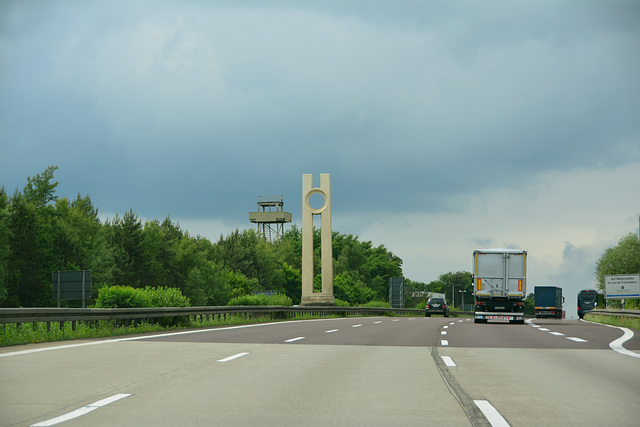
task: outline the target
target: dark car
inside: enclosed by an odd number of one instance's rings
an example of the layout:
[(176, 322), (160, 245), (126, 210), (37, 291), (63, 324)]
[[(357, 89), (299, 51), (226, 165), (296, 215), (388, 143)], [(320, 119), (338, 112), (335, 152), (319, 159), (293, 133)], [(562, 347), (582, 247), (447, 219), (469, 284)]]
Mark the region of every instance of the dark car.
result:
[(444, 298), (438, 297), (433, 297), (428, 300), (426, 307), (426, 311), (425, 316), (429, 317), (433, 314), (441, 314), (445, 317), (449, 317), (450, 312), (449, 311), (449, 307)]

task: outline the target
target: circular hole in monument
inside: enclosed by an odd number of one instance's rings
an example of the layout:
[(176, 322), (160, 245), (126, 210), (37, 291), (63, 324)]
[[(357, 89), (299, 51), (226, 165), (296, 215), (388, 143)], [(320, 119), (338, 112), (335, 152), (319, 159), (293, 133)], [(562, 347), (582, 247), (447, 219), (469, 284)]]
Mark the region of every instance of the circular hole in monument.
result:
[(309, 205), (312, 209), (316, 210), (320, 209), (324, 206), (325, 202), (325, 197), (320, 193), (314, 193), (309, 196)]

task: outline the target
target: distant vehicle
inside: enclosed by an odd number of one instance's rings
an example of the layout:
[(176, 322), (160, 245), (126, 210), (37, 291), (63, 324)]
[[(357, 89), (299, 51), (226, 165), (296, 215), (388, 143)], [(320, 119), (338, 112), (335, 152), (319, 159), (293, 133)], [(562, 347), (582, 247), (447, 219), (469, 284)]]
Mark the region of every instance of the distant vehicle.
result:
[(555, 318), (560, 319), (562, 316), (564, 298), (562, 295), (562, 288), (553, 286), (536, 286), (534, 289), (534, 301), (536, 318)]
[(590, 289), (586, 289), (579, 291), (577, 299), (577, 310), (579, 318), (582, 319), (586, 313), (588, 313), (597, 307), (597, 291)]
[(425, 316), (429, 317), (433, 314), (441, 314), (445, 317), (450, 317), (450, 312), (449, 307), (444, 298), (438, 297), (433, 297), (428, 300), (426, 305), (426, 309)]
[(473, 251), (473, 272), (475, 307), (474, 312), (474, 323), (485, 323), (491, 320), (513, 323), (524, 323), (524, 300), (526, 293), (526, 262), (527, 252), (523, 250), (501, 249), (482, 249)]

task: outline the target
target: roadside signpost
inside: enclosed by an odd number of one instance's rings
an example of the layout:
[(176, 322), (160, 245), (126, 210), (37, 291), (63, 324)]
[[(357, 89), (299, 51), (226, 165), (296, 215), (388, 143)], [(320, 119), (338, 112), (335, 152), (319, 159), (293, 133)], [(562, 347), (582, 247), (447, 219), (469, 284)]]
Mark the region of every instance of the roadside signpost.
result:
[(640, 299), (640, 275), (605, 275), (605, 299)]
[(53, 298), (57, 300), (59, 309), (61, 300), (82, 300), (82, 307), (85, 308), (85, 302), (87, 298), (91, 296), (91, 270), (81, 270), (79, 271), (55, 271), (52, 273), (53, 293)]

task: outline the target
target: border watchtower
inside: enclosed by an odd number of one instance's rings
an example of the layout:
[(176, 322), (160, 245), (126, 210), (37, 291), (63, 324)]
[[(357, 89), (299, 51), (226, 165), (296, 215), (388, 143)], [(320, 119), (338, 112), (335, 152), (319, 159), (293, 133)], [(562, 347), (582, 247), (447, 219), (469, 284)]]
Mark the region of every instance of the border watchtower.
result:
[(290, 223), (292, 220), (292, 214), (283, 210), (283, 195), (277, 196), (258, 196), (258, 212), (249, 212), (249, 220), (253, 223), (258, 224), (258, 231), (265, 240), (271, 241), (281, 239), (284, 233), (284, 223)]

